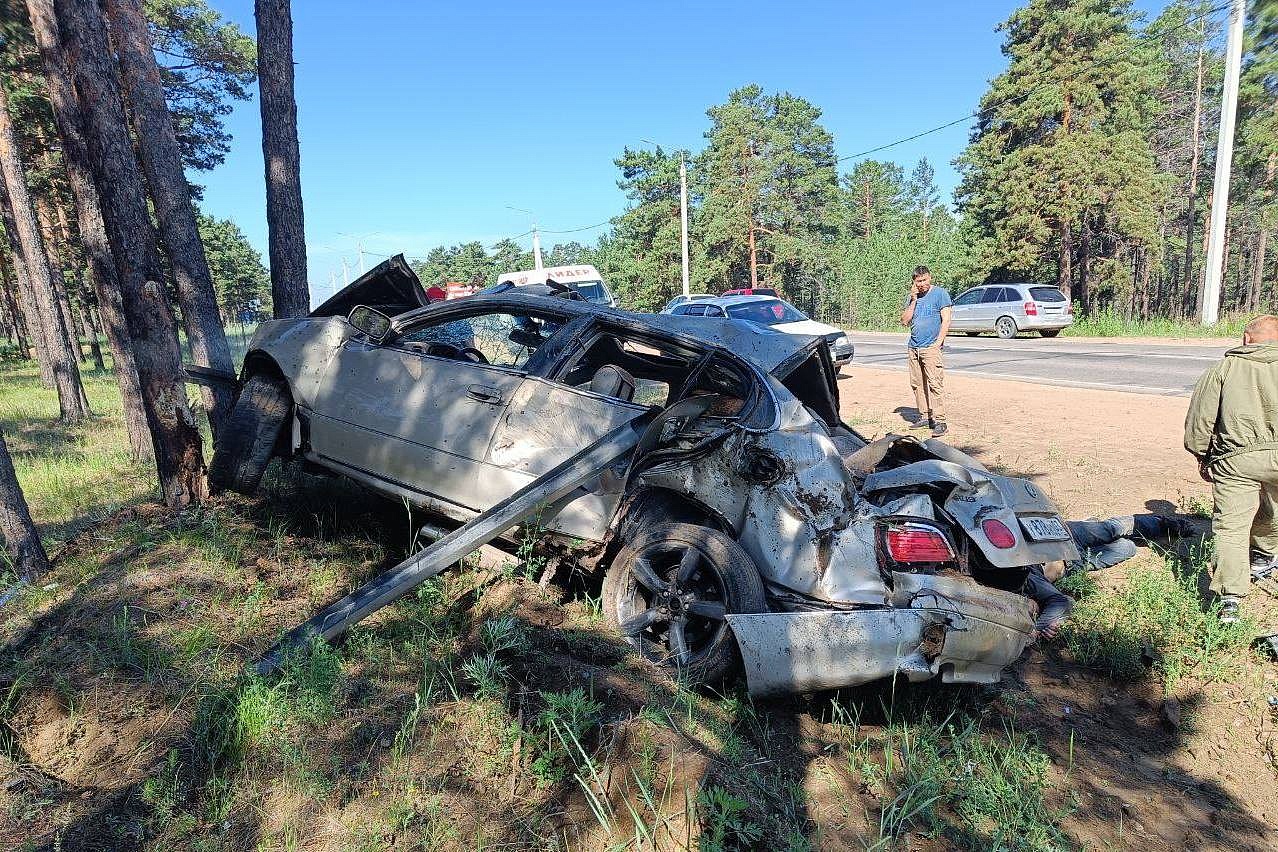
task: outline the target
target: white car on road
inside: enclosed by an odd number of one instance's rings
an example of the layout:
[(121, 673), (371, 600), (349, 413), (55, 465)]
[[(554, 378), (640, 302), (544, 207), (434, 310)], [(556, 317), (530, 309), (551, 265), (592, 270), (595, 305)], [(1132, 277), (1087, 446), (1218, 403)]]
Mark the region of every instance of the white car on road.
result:
[(825, 338), (830, 348), (832, 359), (838, 369), (851, 362), (854, 355), (854, 346), (845, 331), (813, 320), (789, 303), (773, 296), (739, 295), (696, 300), (667, 308), (663, 313), (682, 316), (699, 316), (738, 319), (769, 327), (780, 332)]
[(950, 330), (975, 336), (983, 332), (994, 331), (1000, 338), (1011, 339), (1023, 331), (1037, 331), (1044, 337), (1054, 337), (1073, 322), (1072, 306), (1067, 297), (1055, 286), (1020, 283), (986, 285), (966, 290), (954, 299)]

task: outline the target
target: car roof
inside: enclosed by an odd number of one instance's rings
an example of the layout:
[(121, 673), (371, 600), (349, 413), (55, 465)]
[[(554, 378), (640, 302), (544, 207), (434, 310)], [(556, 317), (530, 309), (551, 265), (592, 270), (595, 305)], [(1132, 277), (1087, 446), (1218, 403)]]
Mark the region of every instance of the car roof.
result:
[[(413, 310), (394, 318), (394, 326), (401, 327), (437, 313), (448, 313), (478, 307), (494, 309), (513, 308), (562, 314), (571, 318), (593, 315), (625, 325), (697, 340), (730, 351), (769, 373), (820, 338), (816, 336), (790, 334), (743, 320), (641, 313), (612, 308), (594, 303), (556, 296), (547, 296), (510, 290), (502, 293), (482, 293)], [(734, 303), (774, 297), (743, 297), (716, 298), (719, 303)]]
[(745, 303), (753, 303), (777, 301), (782, 301), (779, 297), (767, 295), (733, 295), (729, 296), (719, 296), (707, 299), (699, 300), (702, 304), (710, 304), (722, 307), (727, 307)]

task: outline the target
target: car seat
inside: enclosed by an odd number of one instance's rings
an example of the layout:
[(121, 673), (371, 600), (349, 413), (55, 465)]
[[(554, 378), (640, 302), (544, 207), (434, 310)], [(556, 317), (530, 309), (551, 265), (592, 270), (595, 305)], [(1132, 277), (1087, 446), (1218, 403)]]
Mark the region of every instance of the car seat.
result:
[(615, 365), (607, 364), (597, 369), (589, 384), (589, 389), (593, 392), (631, 402), (634, 398), (636, 382), (632, 374), (622, 368)]

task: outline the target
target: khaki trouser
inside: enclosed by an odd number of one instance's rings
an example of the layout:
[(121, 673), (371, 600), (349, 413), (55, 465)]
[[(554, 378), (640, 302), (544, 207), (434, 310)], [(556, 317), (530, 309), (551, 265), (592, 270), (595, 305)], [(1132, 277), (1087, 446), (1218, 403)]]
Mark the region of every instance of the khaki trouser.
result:
[(1220, 459), (1212, 465), (1214, 511), (1212, 525), (1216, 548), (1215, 566), (1211, 586), (1213, 592), (1241, 597), (1248, 594), (1250, 587), (1250, 547), (1271, 554), (1278, 554), (1278, 519), (1275, 505), (1278, 501), (1278, 450), (1257, 450)]
[(907, 353), (911, 386), (916, 397), (916, 406), (920, 416), (931, 420), (935, 423), (942, 423), (945, 419), (943, 398), (944, 388), (944, 369), (941, 346), (939, 342), (930, 347), (919, 349), (908, 348)]

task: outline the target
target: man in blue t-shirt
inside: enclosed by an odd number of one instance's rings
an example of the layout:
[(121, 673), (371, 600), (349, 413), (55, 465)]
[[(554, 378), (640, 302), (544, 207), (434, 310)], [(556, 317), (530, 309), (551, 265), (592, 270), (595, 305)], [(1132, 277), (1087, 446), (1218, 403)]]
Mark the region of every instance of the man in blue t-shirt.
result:
[(932, 437), (940, 437), (947, 432), (943, 405), (944, 373), (942, 350), (952, 315), (951, 298), (945, 289), (932, 284), (930, 269), (925, 266), (917, 266), (913, 274), (910, 297), (901, 315), (901, 322), (910, 328), (907, 357), (912, 388), (915, 394), (918, 415), (911, 425), (915, 428), (932, 428)]

